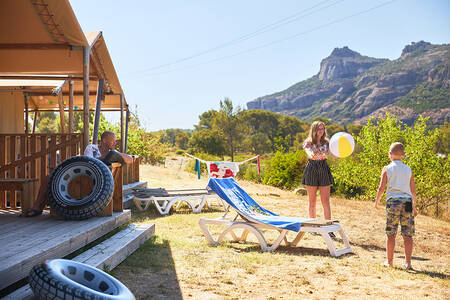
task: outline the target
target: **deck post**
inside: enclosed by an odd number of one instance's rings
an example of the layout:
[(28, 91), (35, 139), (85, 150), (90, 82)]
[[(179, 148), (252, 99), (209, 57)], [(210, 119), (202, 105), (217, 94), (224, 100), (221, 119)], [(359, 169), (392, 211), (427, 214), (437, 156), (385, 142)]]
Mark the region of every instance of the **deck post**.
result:
[(123, 117), (124, 109), (124, 95), (122, 94), (120, 94), (120, 135), (121, 139), (120, 150), (122, 152), (124, 152), (125, 147), (124, 134), (124, 115)]
[(124, 153), (127, 153), (127, 145), (128, 131), (128, 127), (130, 118), (130, 114), (129, 109), (127, 104), (126, 116), (125, 129), (125, 134), (124, 149)]
[(92, 140), (92, 144), (97, 144), (98, 142), (98, 132), (100, 119), (101, 105), (101, 101), (103, 97), (104, 82), (104, 78), (103, 78), (98, 81), (97, 94), (94, 123)]
[(58, 95), (58, 101), (60, 117), (61, 131), (63, 133), (65, 133), (66, 132), (65, 127), (64, 107), (63, 104), (63, 96), (61, 92)]
[(74, 82), (75, 81), (71, 80), (69, 82), (69, 128), (68, 133), (71, 134), (74, 132), (74, 122), (73, 105), (74, 87)]
[(89, 75), (90, 53), (90, 46), (83, 46), (83, 139), (82, 152), (89, 143)]
[(29, 112), (29, 97), (26, 93), (24, 97), (25, 111), (25, 133), (28, 134), (29, 132), (29, 126), (28, 122)]

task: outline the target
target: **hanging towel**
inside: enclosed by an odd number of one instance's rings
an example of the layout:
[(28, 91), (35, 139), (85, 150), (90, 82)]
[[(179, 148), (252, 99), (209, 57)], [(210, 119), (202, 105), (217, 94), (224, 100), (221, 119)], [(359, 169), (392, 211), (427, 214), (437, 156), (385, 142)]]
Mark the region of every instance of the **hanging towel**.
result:
[(210, 177), (219, 178), (224, 178), (235, 177), (236, 175), (239, 171), (239, 163), (233, 162), (208, 162), (209, 164), (209, 171)]
[(200, 161), (197, 159), (196, 158), (194, 170), (195, 171), (197, 172), (198, 179), (202, 178), (201, 177), (201, 168)]

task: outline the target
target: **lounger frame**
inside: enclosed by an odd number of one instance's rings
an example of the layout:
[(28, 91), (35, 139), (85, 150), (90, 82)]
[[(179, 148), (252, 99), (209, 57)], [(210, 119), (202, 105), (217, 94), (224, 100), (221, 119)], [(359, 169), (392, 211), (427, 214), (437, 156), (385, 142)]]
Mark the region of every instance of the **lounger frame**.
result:
[[(297, 235), (292, 241), (288, 241), (287, 234), (289, 230), (283, 229), (265, 224), (248, 222), (244, 219), (237, 221), (238, 216), (233, 219), (225, 217), (226, 213), (224, 216), (214, 219), (200, 218), (199, 223), (200, 227), (205, 237), (210, 245), (216, 245), (221, 243), (227, 234), (230, 234), (235, 242), (245, 242), (249, 233), (253, 233), (260, 245), (262, 251), (267, 252), (274, 252), (282, 242), (287, 246), (295, 247), (307, 232), (313, 232), (320, 233), (326, 243), (331, 256), (336, 257), (352, 252), (348, 238), (339, 223), (330, 222), (326, 225), (304, 224), (303, 223)], [(273, 244), (269, 246), (263, 234), (262, 229), (267, 229), (279, 231), (279, 235), (273, 243)], [(335, 245), (328, 233), (331, 232), (338, 232), (341, 237), (346, 248), (340, 249), (336, 249)], [(216, 241), (208, 230), (208, 225), (221, 225), (226, 226), (226, 229), (220, 233)], [(243, 231), (239, 238), (234, 231), (236, 229), (242, 229)]]
[[(193, 213), (200, 213), (204, 207), (211, 207), (211, 200), (216, 199), (220, 207), (225, 210), (226, 208), (224, 201), (214, 193), (209, 192), (201, 193), (197, 192), (197, 190), (193, 190), (193, 193), (189, 193), (188, 190), (176, 190), (178, 194), (170, 194), (162, 196), (156, 196), (142, 197), (134, 196), (133, 201), (136, 207), (141, 211), (147, 210), (149, 206), (153, 203), (161, 215), (165, 215), (169, 214), (171, 209), (176, 210), (181, 207), (182, 204), (185, 203), (191, 208)], [(180, 193), (180, 191), (185, 191), (185, 193)]]

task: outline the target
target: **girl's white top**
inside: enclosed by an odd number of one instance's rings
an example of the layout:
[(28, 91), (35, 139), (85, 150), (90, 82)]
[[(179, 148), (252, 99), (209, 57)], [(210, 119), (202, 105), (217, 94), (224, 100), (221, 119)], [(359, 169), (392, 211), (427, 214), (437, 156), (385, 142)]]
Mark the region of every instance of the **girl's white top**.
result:
[(410, 181), (412, 172), (410, 167), (405, 164), (399, 160), (394, 160), (386, 167), (387, 171), (387, 184), (386, 199), (395, 198), (407, 197), (411, 198), (412, 194), (410, 188)]

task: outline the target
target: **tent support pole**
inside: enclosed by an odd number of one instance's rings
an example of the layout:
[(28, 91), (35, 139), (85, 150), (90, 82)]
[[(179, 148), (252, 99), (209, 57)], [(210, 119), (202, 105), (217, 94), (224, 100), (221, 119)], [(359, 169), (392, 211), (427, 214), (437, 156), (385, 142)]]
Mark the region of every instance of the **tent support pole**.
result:
[(83, 50), (83, 143), (81, 151), (84, 151), (85, 147), (89, 144), (89, 75), (90, 53), (90, 47), (84, 45)]
[(101, 105), (101, 103), (103, 96), (104, 80), (103, 78), (99, 80), (97, 90), (97, 95), (96, 104), (95, 115), (93, 133), (92, 140), (92, 144), (97, 144), (98, 142), (98, 134), (100, 119)]
[(128, 104), (127, 106), (126, 115), (125, 130), (125, 134), (124, 149), (124, 153), (128, 152), (127, 151), (127, 146), (128, 132), (128, 128), (130, 117), (130, 113), (128, 108)]
[(64, 133), (66, 133), (65, 126), (64, 109), (63, 102), (63, 97), (62, 93), (59, 93), (58, 97), (58, 101), (60, 117), (61, 132)]
[(71, 80), (69, 82), (69, 132), (71, 135), (74, 131), (74, 121), (73, 106), (73, 102), (74, 82), (75, 81)]
[(121, 139), (120, 150), (122, 152), (124, 152), (125, 146), (124, 126), (124, 97), (122, 93), (120, 96), (120, 135)]

